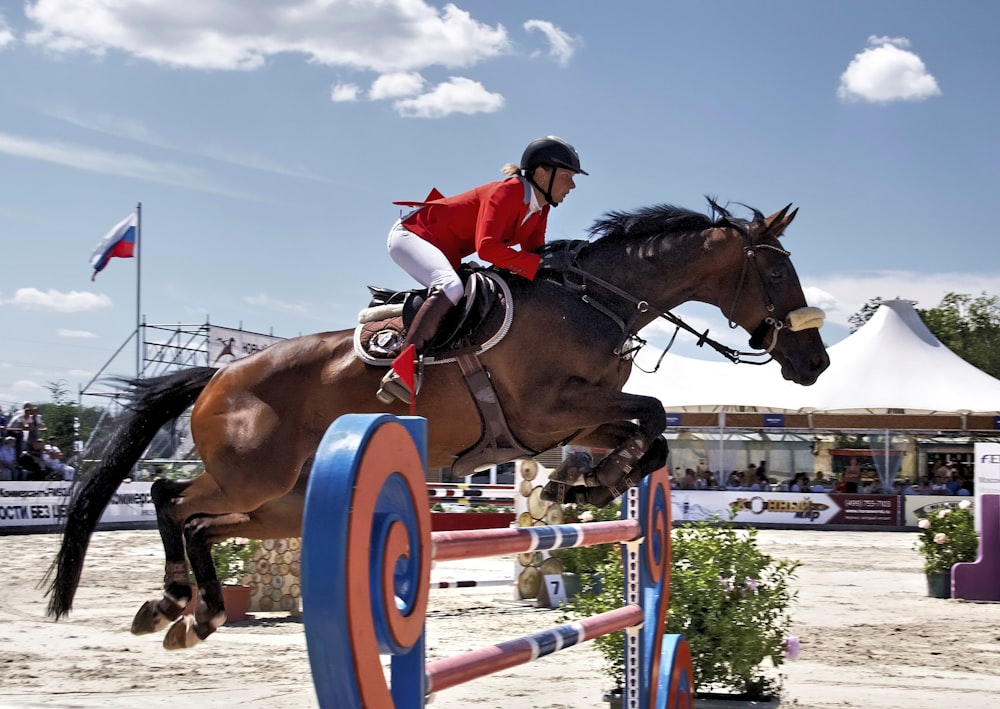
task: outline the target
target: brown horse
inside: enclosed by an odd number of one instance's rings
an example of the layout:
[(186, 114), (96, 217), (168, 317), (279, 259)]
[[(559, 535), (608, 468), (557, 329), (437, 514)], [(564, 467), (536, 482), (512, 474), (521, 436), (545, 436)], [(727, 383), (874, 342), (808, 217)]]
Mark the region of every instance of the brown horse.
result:
[[(550, 495), (604, 505), (666, 462), (665, 413), (658, 399), (621, 392), (631, 370), (630, 352), (639, 330), (670, 309), (691, 300), (715, 304), (731, 322), (752, 333), (751, 345), (764, 349), (780, 363), (784, 378), (810, 386), (830, 363), (818, 331), (822, 313), (807, 306), (789, 255), (777, 241), (796, 214), (787, 207), (767, 218), (755, 210), (753, 220), (737, 219), (710, 200), (711, 216), (665, 205), (606, 216), (595, 224), (590, 241), (556, 242), (543, 247), (543, 259), (566, 249), (573, 255), (569, 267), (529, 281), (507, 274), (515, 316), (504, 340), (480, 356), (512, 434), (523, 451), (543, 451), (567, 442), (612, 450), (577, 486), (572, 479), (549, 490)], [(49, 613), (59, 619), (71, 609), (89, 539), (107, 503), (158, 429), (194, 403), (190, 427), (206, 471), (192, 481), (155, 480), (151, 489), (166, 558), (163, 599), (146, 602), (133, 621), (133, 633), (155, 632), (172, 624), (163, 643), (168, 648), (188, 647), (210, 635), (226, 618), (210, 551), (212, 543), (233, 536), (264, 539), (300, 536), (305, 492), (313, 453), (331, 422), (343, 414), (386, 411), (375, 395), (384, 369), (364, 363), (354, 352), (352, 330), (295, 337), (217, 370), (206, 366), (133, 383), (133, 404), (119, 419), (98, 466), (82, 476), (70, 504), (61, 549), (53, 565)], [(427, 367), (416, 412), (428, 419), (428, 466), (448, 467), (482, 438), (485, 427), (458, 365)], [(193, 569), (201, 596), (193, 619), (181, 611), (191, 601), (187, 559)], [(392, 413), (407, 414), (404, 404), (396, 404)]]

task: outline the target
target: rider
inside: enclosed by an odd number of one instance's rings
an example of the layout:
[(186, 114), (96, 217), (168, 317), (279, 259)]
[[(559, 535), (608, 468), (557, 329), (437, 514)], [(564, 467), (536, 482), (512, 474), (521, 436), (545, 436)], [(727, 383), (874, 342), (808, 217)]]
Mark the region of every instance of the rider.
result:
[[(572, 145), (557, 137), (547, 136), (531, 142), (524, 151), (519, 166), (508, 163), (501, 170), (508, 178), (486, 184), (452, 197), (445, 197), (434, 189), (423, 202), (394, 202), (416, 208), (396, 222), (389, 233), (388, 246), (390, 257), (416, 280), (430, 289), (428, 296), (418, 311), (402, 344), (403, 350), (412, 343), (418, 355), (433, 336), (449, 311), (463, 297), (464, 287), (456, 271), (462, 259), (474, 253), (483, 260), (531, 280), (537, 272), (541, 259), (534, 251), (544, 244), (549, 206), (558, 206), (575, 186), (574, 175), (587, 173), (581, 167), (579, 157)], [(383, 378), (377, 396), (384, 403), (391, 403), (395, 397), (409, 404), (412, 392), (391, 368)]]

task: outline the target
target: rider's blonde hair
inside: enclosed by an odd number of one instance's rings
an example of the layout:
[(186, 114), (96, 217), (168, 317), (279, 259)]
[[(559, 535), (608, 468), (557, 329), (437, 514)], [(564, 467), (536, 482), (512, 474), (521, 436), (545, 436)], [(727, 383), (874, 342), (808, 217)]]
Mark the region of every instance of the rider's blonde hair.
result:
[(509, 176), (520, 174), (522, 168), (512, 163), (508, 163), (503, 166), (501, 170), (502, 174)]

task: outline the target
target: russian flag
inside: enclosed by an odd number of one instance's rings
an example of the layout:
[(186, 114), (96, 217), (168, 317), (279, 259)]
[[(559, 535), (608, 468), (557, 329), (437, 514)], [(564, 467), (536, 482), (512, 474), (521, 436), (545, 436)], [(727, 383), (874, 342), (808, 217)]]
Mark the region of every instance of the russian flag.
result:
[(137, 235), (137, 213), (133, 212), (109, 231), (104, 237), (91, 256), (90, 262), (94, 270), (91, 281), (95, 279), (97, 274), (105, 268), (112, 257), (129, 258), (133, 257)]

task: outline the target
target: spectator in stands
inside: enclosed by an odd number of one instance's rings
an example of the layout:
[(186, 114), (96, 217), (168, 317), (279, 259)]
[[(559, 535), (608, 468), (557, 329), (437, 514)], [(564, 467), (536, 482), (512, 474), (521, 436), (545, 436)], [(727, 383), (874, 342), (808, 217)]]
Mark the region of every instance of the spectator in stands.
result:
[(797, 473), (789, 489), (790, 492), (810, 492), (810, 485), (807, 473), (801, 472)]
[(945, 484), (949, 495), (957, 495), (962, 487), (962, 482), (956, 469), (951, 468), (948, 482)]
[(32, 453), (36, 452), (35, 443), (41, 441), (41, 436), (47, 429), (37, 408), (30, 402), (25, 402), (22, 409), (13, 415), (7, 425), (9, 431), (13, 431), (16, 438), (18, 457), (25, 451)]
[(843, 477), (844, 487), (844, 491), (848, 493), (858, 493), (861, 480), (861, 470), (856, 458), (851, 457), (848, 465), (845, 469)]
[(20, 472), (17, 467), (17, 462), (16, 442), (14, 436), (7, 435), (0, 446), (0, 481), (16, 481), (20, 480)]
[(817, 471), (812, 484), (810, 487), (810, 491), (816, 493), (824, 493), (832, 491), (832, 487), (824, 476), (823, 471)]
[(680, 488), (686, 490), (692, 490), (697, 489), (697, 478), (694, 470), (690, 468), (686, 468), (684, 475), (680, 482)]
[(52, 446), (50, 452), (50, 461), (51, 459), (50, 469), (52, 472), (52, 479), (56, 480), (71, 481), (75, 476), (75, 468), (66, 464), (60, 449), (56, 446)]
[(939, 458), (933, 468), (931, 473), (933, 482), (938, 485), (946, 485), (951, 475), (951, 471), (943, 458)]
[(771, 486), (765, 471), (762, 467), (758, 466), (755, 474), (755, 478), (751, 483), (749, 489), (752, 491), (760, 491), (771, 492)]

